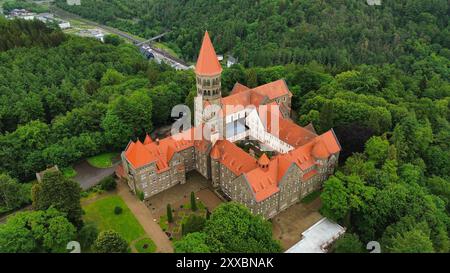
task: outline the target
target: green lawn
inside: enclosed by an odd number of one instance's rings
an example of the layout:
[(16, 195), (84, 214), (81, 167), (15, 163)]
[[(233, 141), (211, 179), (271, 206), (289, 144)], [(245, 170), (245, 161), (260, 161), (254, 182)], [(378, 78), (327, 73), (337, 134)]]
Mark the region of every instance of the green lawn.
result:
[[(122, 235), (125, 240), (129, 243), (142, 237), (146, 234), (144, 230), (122, 199), (122, 198), (116, 195), (112, 195), (100, 199), (83, 207), (86, 213), (83, 218), (87, 222), (92, 222), (96, 223), (99, 231), (113, 229)], [(114, 214), (114, 208), (119, 205), (124, 211), (118, 215)]]
[(112, 159), (118, 155), (118, 153), (104, 153), (87, 159), (88, 163), (94, 167), (99, 168), (108, 168), (112, 166)]
[(136, 249), (139, 253), (154, 253), (156, 249), (156, 246), (153, 241), (149, 238), (143, 238), (135, 243), (134, 245)]
[(77, 173), (73, 167), (71, 166), (69, 167), (63, 168), (62, 171), (63, 175), (67, 178), (72, 178), (76, 176), (77, 174)]

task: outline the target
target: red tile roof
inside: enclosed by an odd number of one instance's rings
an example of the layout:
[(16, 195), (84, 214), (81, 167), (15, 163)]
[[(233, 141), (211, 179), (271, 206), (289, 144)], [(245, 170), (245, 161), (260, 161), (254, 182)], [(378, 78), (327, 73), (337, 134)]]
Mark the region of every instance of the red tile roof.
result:
[[(221, 98), (220, 102), (223, 109), (222, 108), (223, 115), (230, 114), (237, 111), (239, 109), (235, 109), (235, 111), (227, 111), (226, 106), (241, 106), (245, 107), (251, 105), (257, 107), (264, 103), (268, 100), (272, 100), (279, 97), (287, 95), (292, 96), (284, 80), (279, 80), (254, 88), (255, 89), (250, 89), (242, 84), (236, 83), (232, 91), (228, 97)], [(281, 107), (285, 107), (284, 105)]]
[(147, 133), (143, 144), (145, 145), (149, 144), (153, 142), (151, 138)]
[(150, 153), (148, 151), (140, 141), (139, 140), (136, 142), (131, 142), (129, 146), (127, 148), (125, 152), (125, 155), (128, 160), (133, 166), (134, 168), (138, 168), (148, 164), (151, 162), (156, 161), (156, 158)]
[(220, 140), (215, 143), (220, 152), (220, 156), (219, 161), (224, 165), (237, 176), (247, 172), (257, 167), (257, 163), (256, 159), (251, 156), (243, 150), (234, 144), (227, 140)]
[(214, 147), (212, 149), (210, 154), (211, 158), (216, 160), (220, 159), (221, 153), (220, 155), (219, 145), (214, 145)]
[(285, 95), (292, 96), (292, 94), (289, 90), (284, 80), (279, 80), (251, 89), (237, 82), (234, 87), (229, 96), (219, 99), (222, 107), (222, 115), (228, 115), (235, 112), (239, 110), (238, 108), (232, 109), (235, 111), (230, 111), (225, 107), (230, 106), (241, 106), (245, 107), (251, 105), (258, 107), (263, 104), (268, 100), (272, 100)]
[[(316, 159), (312, 152), (315, 145), (325, 146), (329, 156), (340, 151), (341, 149), (337, 140), (332, 131), (329, 131), (324, 134), (317, 137), (308, 143), (293, 150), (285, 154), (279, 154), (270, 161), (267, 169), (255, 168), (249, 172), (245, 173), (245, 176), (255, 194), (256, 200), (259, 202), (269, 197), (273, 194), (279, 191), (278, 185), (283, 178), (286, 172), (292, 164), (296, 164), (301, 170), (306, 170), (312, 167), (316, 164)], [(307, 173), (303, 175), (302, 180), (305, 181), (309, 179), (318, 173), (316, 169), (312, 169)]]
[(264, 166), (269, 164), (270, 162), (270, 161), (266, 154), (264, 152), (263, 155), (259, 158), (258, 163), (260, 166)]
[(258, 167), (247, 173), (245, 175), (255, 195), (256, 202), (259, 202), (269, 197), (279, 191), (278, 185), (279, 181), (278, 176), (278, 160), (271, 160), (266, 170)]
[(253, 91), (261, 94), (268, 97), (271, 100), (286, 95), (292, 97), (292, 93), (290, 92), (286, 83), (284, 80), (281, 79), (276, 81), (262, 85), (251, 90), (253, 90)]
[(209, 36), (208, 32), (206, 30), (203, 40), (198, 59), (196, 64), (195, 71), (197, 74), (207, 76), (212, 76), (220, 74), (222, 72), (222, 68), (218, 60), (216, 53)]
[(122, 164), (120, 164), (120, 166), (119, 164), (115, 170), (115, 173), (117, 177), (121, 178), (125, 178), (126, 176), (125, 177), (125, 172)]
[[(195, 131), (199, 128), (192, 128), (170, 137), (164, 138), (164, 139), (151, 142), (145, 145), (139, 141), (130, 143), (125, 152), (125, 156), (135, 169), (142, 167), (152, 162), (156, 162), (158, 172), (162, 172), (169, 169), (169, 163), (175, 153), (194, 146), (202, 151), (206, 151), (209, 143), (205, 140), (194, 140)], [(202, 133), (197, 131), (200, 135)]]
[(250, 89), (250, 88), (244, 85), (243, 85), (238, 82), (236, 82), (231, 92), (230, 91), (230, 95), (233, 95)]
[[(265, 115), (266, 119), (266, 128), (268, 132), (273, 134), (283, 141), (294, 147), (302, 146), (318, 136), (313, 132), (298, 125), (289, 119), (283, 117), (280, 111), (272, 116), (273, 111), (277, 109), (270, 106), (277, 106), (276, 102), (271, 102), (273, 103), (267, 104), (267, 113), (261, 112), (265, 109), (260, 109), (259, 113), (260, 117)], [(273, 127), (272, 120), (273, 117), (278, 119), (278, 128)]]

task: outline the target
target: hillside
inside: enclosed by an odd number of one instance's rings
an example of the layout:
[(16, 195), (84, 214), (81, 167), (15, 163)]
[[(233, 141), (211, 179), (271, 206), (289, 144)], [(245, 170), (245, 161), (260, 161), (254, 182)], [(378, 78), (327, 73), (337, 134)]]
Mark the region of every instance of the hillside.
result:
[(429, 1), (413, 0), (386, 1), (380, 6), (370, 6), (363, 0), (318, 1), (314, 0), (217, 1), (201, 0), (84, 0), (82, 6), (67, 6), (64, 0), (57, 0), (58, 6), (93, 20), (145, 37), (151, 37), (169, 29), (173, 31), (166, 40), (183, 58), (192, 61), (196, 59), (200, 40), (205, 29), (209, 29), (218, 53), (229, 53), (238, 58), (244, 65), (255, 66), (267, 66), (276, 64), (297, 63), (305, 64), (314, 61), (327, 65), (331, 68), (342, 71), (358, 64), (403, 63), (414, 54), (412, 50), (418, 43), (432, 47), (433, 53), (450, 58), (449, 3), (445, 0), (433, 0)]
[[(303, 126), (312, 122), (319, 133), (334, 128), (343, 149), (338, 170), (325, 184), (321, 194), (322, 214), (346, 226), (349, 234), (337, 247), (336, 252), (366, 251), (349, 247), (375, 240), (382, 242), (383, 252), (450, 252), (450, 62), (448, 1), (388, 1), (380, 7), (369, 7), (360, 1), (239, 1), (240, 5), (229, 1), (184, 0), (182, 5), (175, 5), (175, 0), (146, 1), (104, 0), (83, 0), (83, 6), (69, 9), (90, 18), (144, 36), (150, 36), (167, 28), (173, 29), (167, 40), (186, 58), (195, 60), (204, 28), (210, 29), (219, 52), (229, 52), (239, 57), (243, 64), (224, 69), (222, 77), (223, 95), (227, 94), (237, 81), (252, 87), (284, 78), (294, 95), (292, 106), (298, 117), (296, 121)], [(35, 172), (55, 163), (64, 168), (81, 159), (103, 152), (122, 151), (130, 139), (142, 138), (155, 128), (172, 123), (170, 113), (173, 106), (185, 102), (191, 107), (196, 93), (194, 71), (176, 71), (167, 66), (146, 61), (135, 47), (122, 43), (117, 45), (103, 44), (96, 40), (65, 35), (58, 30), (49, 29), (38, 22), (0, 20), (0, 35), (5, 38), (0, 43), (0, 172), (24, 182), (32, 178)]]

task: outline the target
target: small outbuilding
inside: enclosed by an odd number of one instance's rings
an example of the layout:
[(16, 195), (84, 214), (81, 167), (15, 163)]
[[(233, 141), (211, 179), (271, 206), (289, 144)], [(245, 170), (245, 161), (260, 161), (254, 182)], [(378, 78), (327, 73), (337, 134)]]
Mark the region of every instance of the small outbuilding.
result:
[(302, 239), (292, 247), (285, 252), (288, 253), (326, 253), (333, 242), (337, 240), (341, 236), (345, 233), (346, 229), (338, 224), (324, 217), (308, 229), (302, 233)]

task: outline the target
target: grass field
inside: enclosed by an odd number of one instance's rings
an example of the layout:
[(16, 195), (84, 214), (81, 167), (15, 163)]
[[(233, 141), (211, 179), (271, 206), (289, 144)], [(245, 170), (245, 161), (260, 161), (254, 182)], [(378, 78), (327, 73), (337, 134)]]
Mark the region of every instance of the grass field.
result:
[(148, 238), (143, 238), (135, 243), (134, 245), (136, 249), (139, 253), (151, 253), (155, 252), (156, 248), (156, 246), (152, 240)]
[(104, 153), (87, 159), (88, 163), (94, 167), (99, 168), (108, 168), (112, 166), (112, 159), (118, 155), (117, 153)]
[[(142, 237), (146, 234), (142, 227), (122, 199), (122, 198), (116, 195), (107, 196), (85, 206), (83, 208), (86, 213), (83, 218), (87, 222), (94, 222), (100, 231), (112, 229), (121, 234), (124, 239), (129, 243)], [(118, 215), (114, 214), (114, 208), (119, 205), (124, 211)]]

